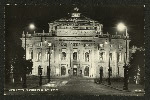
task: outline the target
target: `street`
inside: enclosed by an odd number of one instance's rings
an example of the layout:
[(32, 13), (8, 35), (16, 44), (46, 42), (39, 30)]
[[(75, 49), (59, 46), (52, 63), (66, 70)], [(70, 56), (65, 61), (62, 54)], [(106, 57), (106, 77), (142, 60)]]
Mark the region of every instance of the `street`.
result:
[(24, 91), (10, 92), (6, 92), (7, 95), (11, 94), (12, 96), (12, 94), (19, 95), (17, 94), (22, 95), (36, 95), (34, 94), (43, 95), (110, 95), (127, 96), (143, 96), (143, 93), (138, 93), (123, 91), (121, 91), (114, 89), (111, 88), (103, 85), (102, 84), (98, 84), (94, 83), (94, 80), (92, 79), (86, 79), (79, 77), (70, 77), (72, 78), (64, 79), (54, 79), (49, 83), (43, 85), (39, 87), (33, 88), (36, 89), (44, 89), (48, 91), (38, 91), (40, 90), (34, 91), (26, 91), (22, 92)]

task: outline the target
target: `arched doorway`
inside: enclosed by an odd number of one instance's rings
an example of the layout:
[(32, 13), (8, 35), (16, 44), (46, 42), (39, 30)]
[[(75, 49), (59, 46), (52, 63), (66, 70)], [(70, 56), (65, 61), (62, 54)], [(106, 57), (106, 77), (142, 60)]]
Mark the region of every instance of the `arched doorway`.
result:
[(64, 75), (66, 75), (66, 70), (65, 66), (62, 66), (61, 69), (61, 76)]
[(99, 70), (100, 71), (100, 75), (103, 76), (103, 67), (101, 66)]
[(74, 65), (73, 68), (73, 76), (77, 76), (77, 65)]
[(84, 70), (84, 76), (89, 76), (89, 67), (87, 65)]

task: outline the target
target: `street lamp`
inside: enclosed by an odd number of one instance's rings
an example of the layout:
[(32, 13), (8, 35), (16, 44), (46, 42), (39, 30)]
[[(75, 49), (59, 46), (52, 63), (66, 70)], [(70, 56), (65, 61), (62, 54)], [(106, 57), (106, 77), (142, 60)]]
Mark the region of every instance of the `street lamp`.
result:
[(29, 26), (30, 29), (33, 30), (35, 29), (35, 26), (32, 22)]
[[(22, 86), (23, 88), (27, 88), (26, 79), (26, 64), (24, 67), (23, 80), (23, 85)], [(26, 32), (25, 34), (25, 61), (26, 59)], [(23, 33), (24, 35), (24, 30)]]
[(103, 69), (103, 67), (100, 67), (100, 71), (99, 75), (100, 73), (100, 78), (99, 82), (101, 85), (102, 81)]
[[(24, 73), (23, 78), (23, 83), (22, 87), (25, 88), (27, 88), (26, 79), (26, 69), (27, 71), (26, 66), (25, 64), (24, 68), (24, 72), (23, 75)], [(23, 30), (23, 34), (25, 34), (25, 59), (26, 61), (26, 34), (29, 34), (27, 33), (29, 32), (25, 33), (24, 32)], [(35, 29), (35, 25), (34, 24), (30, 24), (29, 27), (30, 30), (34, 30)]]
[[(109, 49), (109, 59), (108, 66), (109, 67), (108, 72), (109, 72), (108, 75), (109, 73), (108, 81), (108, 85), (111, 85), (110, 76), (111, 69), (110, 66), (110, 50), (112, 49)], [(111, 46), (110, 41), (111, 43), (111, 37), (109, 35), (109, 48), (111, 47), (110, 44)]]
[(124, 67), (124, 83), (123, 90), (128, 90), (128, 71), (127, 58), (127, 40), (128, 36), (127, 29), (127, 25), (126, 27), (123, 23), (119, 23), (117, 26), (117, 29), (120, 31), (124, 31), (125, 29), (126, 36), (125, 34), (126, 46), (126, 56), (125, 63), (123, 67)]
[(51, 58), (50, 47), (53, 45), (50, 43), (48, 43), (49, 51), (49, 65), (47, 69), (48, 81), (48, 82), (52, 81), (50, 79), (50, 70), (51, 72), (50, 65), (50, 56)]
[(48, 83), (51, 81), (50, 76), (50, 71), (51, 71), (50, 67), (50, 63), (51, 53), (51, 49), (52, 43), (48, 43), (46, 39), (45, 37), (45, 45), (46, 43), (49, 48), (49, 66), (47, 66), (47, 73)]
[(108, 81), (108, 85), (111, 85), (110, 78), (110, 74), (111, 70), (110, 65), (110, 52), (109, 54), (109, 69), (108, 70), (109, 74)]
[(118, 31), (124, 31), (125, 29), (126, 34), (126, 38), (128, 36), (127, 31), (127, 27), (123, 24), (125, 23), (119, 23), (117, 26)]

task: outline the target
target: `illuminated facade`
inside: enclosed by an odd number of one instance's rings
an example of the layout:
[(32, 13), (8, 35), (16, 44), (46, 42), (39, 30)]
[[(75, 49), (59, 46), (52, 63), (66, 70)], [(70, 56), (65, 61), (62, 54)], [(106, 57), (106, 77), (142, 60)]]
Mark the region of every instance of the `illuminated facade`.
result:
[[(74, 8), (75, 12), (71, 13), (70, 17), (57, 20), (51, 23), (47, 23), (49, 24), (49, 31), (50, 32), (46, 33), (45, 32), (41, 33), (26, 34), (26, 59), (32, 59), (33, 63), (33, 66), (32, 75), (38, 75), (38, 66), (41, 66), (43, 68), (42, 73), (43, 77), (47, 75), (47, 66), (49, 66), (49, 55), (50, 53), (50, 58), (51, 76), (54, 77), (58, 77), (79, 76), (93, 78), (99, 77), (100, 69), (101, 67), (103, 70), (103, 77), (108, 77), (108, 73), (109, 63), (110, 62), (111, 73), (111, 77), (124, 77), (124, 70), (123, 66), (125, 62), (125, 53), (126, 49), (125, 40), (125, 36), (123, 35), (116, 35), (104, 34), (103, 31), (103, 25), (98, 22), (86, 17), (82, 15), (78, 12), (78, 8)], [(25, 47), (25, 33), (23, 33), (21, 38), (22, 42), (22, 47)], [(130, 41), (128, 36), (127, 44), (127, 48), (128, 52), (129, 52), (129, 43)], [(129, 54), (130, 53), (127, 53), (128, 55), (127, 61), (128, 63)], [(49, 48), (50, 45), (50, 50)]]

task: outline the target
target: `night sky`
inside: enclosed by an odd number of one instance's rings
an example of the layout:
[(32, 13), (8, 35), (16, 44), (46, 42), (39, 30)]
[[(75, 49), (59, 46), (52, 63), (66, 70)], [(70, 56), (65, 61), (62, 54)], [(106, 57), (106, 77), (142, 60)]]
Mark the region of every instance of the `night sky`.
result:
[[(6, 30), (6, 48), (7, 50), (7, 46), (11, 45), (12, 41), (14, 41), (17, 43), (21, 44), (21, 40), (18, 38), (21, 38), (22, 32), (23, 30), (28, 31), (30, 32), (28, 33), (33, 33), (33, 31), (32, 31), (27, 28), (30, 23), (34, 23), (36, 27), (35, 31), (38, 32), (42, 32), (42, 30), (45, 30), (45, 32), (48, 32), (48, 23), (61, 18), (67, 17), (69, 12), (70, 13), (73, 9), (74, 7), (78, 7), (80, 12), (85, 16), (97, 21), (103, 24), (104, 29), (104, 33), (105, 35), (108, 31), (111, 34), (115, 34), (117, 30), (116, 27), (117, 23), (122, 22), (128, 27), (128, 35), (129, 33), (131, 40), (131, 44), (129, 45), (135, 45), (139, 47), (143, 46), (144, 40), (144, 7), (142, 6), (103, 6), (85, 5), (81, 5), (83, 6), (77, 5), (57, 5), (41, 6), (35, 5), (37, 6), (6, 6), (5, 16), (6, 16), (5, 26)], [(117, 34), (121, 34), (123, 33), (119, 33)]]

